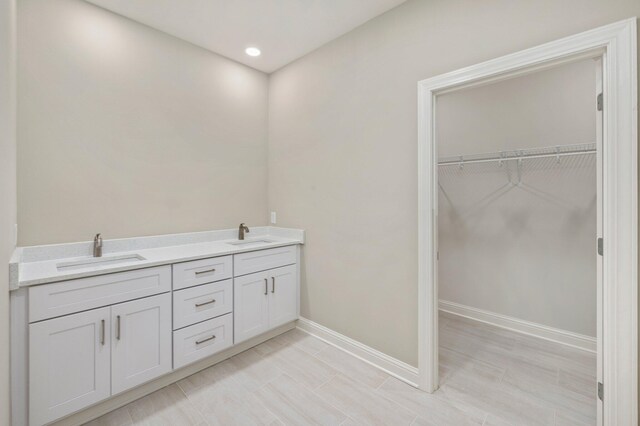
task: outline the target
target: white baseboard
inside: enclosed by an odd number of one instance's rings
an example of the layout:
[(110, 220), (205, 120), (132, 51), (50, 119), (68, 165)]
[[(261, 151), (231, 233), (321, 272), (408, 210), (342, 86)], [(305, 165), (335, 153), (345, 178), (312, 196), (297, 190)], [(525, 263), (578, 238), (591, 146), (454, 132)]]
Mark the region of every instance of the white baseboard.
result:
[(297, 325), (299, 329), (333, 346), (338, 348), (359, 359), (395, 377), (412, 386), (417, 387), (418, 379), (418, 369), (368, 346), (319, 324), (305, 318), (300, 317)]
[(532, 336), (591, 352), (595, 353), (597, 349), (597, 342), (596, 338), (567, 331), (519, 319), (448, 301), (439, 300), (439, 310), (478, 321)]

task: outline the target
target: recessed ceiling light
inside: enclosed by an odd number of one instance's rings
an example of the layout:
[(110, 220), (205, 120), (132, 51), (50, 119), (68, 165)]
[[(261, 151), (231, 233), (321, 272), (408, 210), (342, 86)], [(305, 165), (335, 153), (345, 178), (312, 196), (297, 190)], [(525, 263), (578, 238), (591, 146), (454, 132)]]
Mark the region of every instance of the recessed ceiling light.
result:
[(260, 49), (259, 49), (255, 47), (248, 47), (245, 51), (246, 54), (250, 56), (255, 57), (259, 56), (261, 53)]

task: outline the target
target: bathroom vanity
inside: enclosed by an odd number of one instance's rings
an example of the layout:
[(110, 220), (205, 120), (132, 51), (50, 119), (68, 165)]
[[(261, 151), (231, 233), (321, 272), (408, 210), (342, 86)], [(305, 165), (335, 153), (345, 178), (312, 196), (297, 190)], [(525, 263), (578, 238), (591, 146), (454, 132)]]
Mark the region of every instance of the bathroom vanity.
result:
[[(12, 298), (12, 403), (14, 424), (44, 425), (227, 350), (296, 320), (299, 315), (299, 269), (300, 247), (304, 239), (303, 231), (264, 227), (252, 230), (258, 237), (242, 241), (231, 238), (233, 230), (113, 241), (112, 248), (124, 244), (133, 249), (126, 252), (115, 251), (95, 260), (91, 257), (59, 258), (62, 252), (69, 253), (83, 249), (82, 243), (38, 248), (23, 248), (15, 257)], [(105, 250), (109, 252), (110, 242), (105, 240)]]

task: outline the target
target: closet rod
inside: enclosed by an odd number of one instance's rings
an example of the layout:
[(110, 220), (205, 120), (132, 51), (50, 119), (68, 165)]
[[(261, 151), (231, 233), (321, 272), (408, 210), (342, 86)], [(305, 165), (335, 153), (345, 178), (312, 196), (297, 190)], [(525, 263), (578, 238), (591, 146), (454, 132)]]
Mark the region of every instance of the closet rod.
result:
[(448, 157), (438, 163), (439, 166), (458, 165), (474, 163), (497, 162), (513, 160), (544, 158), (558, 158), (567, 156), (595, 154), (597, 151), (594, 144), (588, 149), (582, 148), (574, 150), (542, 153), (526, 153), (526, 150), (518, 151), (511, 151), (500, 153), (491, 154), (484, 158), (475, 158), (465, 159), (464, 156), (457, 157)]

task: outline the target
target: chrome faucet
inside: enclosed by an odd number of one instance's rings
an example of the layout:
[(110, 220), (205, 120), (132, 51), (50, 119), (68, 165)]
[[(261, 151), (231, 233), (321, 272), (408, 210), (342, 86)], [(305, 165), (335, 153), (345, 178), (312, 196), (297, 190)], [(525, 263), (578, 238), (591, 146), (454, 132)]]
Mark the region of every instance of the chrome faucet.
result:
[(99, 233), (94, 236), (93, 250), (93, 256), (96, 257), (101, 257), (102, 255), (102, 247), (103, 243), (102, 238), (100, 233)]
[(244, 240), (245, 238), (245, 233), (246, 233), (250, 232), (249, 228), (243, 223), (241, 223), (239, 227), (239, 231), (238, 238), (240, 240)]

